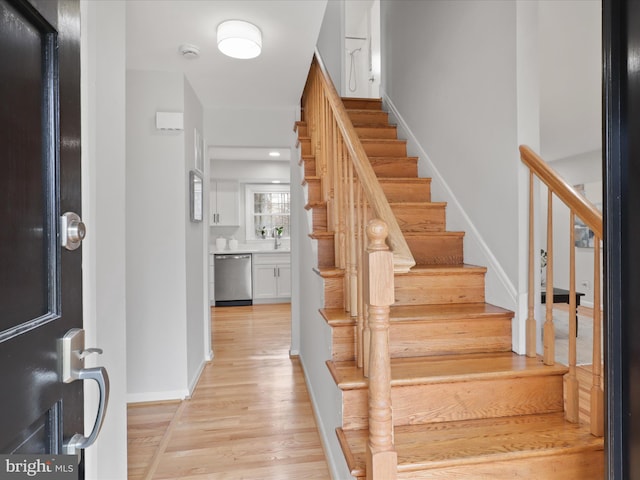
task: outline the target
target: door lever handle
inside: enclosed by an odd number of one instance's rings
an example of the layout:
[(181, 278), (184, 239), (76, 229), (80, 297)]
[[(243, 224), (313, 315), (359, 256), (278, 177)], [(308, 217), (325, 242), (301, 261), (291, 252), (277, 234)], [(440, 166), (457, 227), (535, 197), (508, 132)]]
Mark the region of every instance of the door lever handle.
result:
[(99, 402), (97, 416), (91, 433), (86, 437), (79, 433), (74, 434), (68, 441), (63, 443), (63, 453), (68, 454), (77, 454), (80, 449), (86, 448), (94, 443), (104, 422), (109, 396), (110, 387), (108, 373), (104, 367), (84, 368), (84, 361), (86, 357), (94, 353), (101, 354), (103, 349), (97, 348), (84, 348), (84, 329), (75, 328), (70, 330), (59, 340), (60, 374), (62, 383), (69, 383), (79, 380), (94, 380), (98, 384), (99, 392)]
[(63, 453), (69, 455), (77, 454), (78, 450), (87, 448), (93, 444), (97, 438), (103, 425), (108, 403), (110, 387), (108, 374), (104, 367), (96, 367), (82, 369), (77, 372), (77, 380), (86, 380), (91, 379), (97, 382), (99, 390), (99, 404), (95, 422), (91, 432), (87, 437), (79, 433), (74, 434), (69, 441), (64, 443), (63, 448)]
[(94, 353), (98, 354), (102, 354), (103, 350), (101, 348), (97, 348), (93, 347), (95, 348), (90, 348), (82, 350), (79, 354), (80, 358), (83, 359), (90, 355)]

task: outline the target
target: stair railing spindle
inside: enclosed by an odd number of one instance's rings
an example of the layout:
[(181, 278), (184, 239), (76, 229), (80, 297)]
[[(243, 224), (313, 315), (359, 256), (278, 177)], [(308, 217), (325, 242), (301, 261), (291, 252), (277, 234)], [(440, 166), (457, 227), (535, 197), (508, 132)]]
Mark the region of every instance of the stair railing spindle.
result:
[(543, 341), (544, 347), (543, 360), (546, 365), (554, 365), (555, 361), (555, 329), (553, 321), (553, 192), (549, 188), (548, 193), (547, 224), (547, 255), (546, 278), (546, 316), (543, 331)]
[(359, 268), (357, 252), (356, 227), (356, 211), (354, 185), (354, 175), (352, 163), (348, 162), (347, 176), (348, 214), (348, 229), (349, 233), (348, 240), (348, 248), (350, 261), (349, 264), (349, 275), (350, 301), (351, 308), (350, 312), (352, 317), (357, 317), (358, 313), (358, 295), (357, 272)]
[(577, 355), (577, 316), (575, 278), (575, 214), (571, 211), (569, 219), (569, 292), (569, 315), (568, 319), (569, 325), (569, 371), (564, 377), (566, 397), (566, 407), (565, 416), (567, 420), (573, 423), (578, 423), (579, 419), (579, 386), (576, 373)]
[[(363, 373), (365, 377), (369, 377), (370, 359), (371, 333), (369, 322), (369, 305), (366, 298), (363, 298), (363, 304), (364, 308), (363, 313), (364, 326), (363, 335)], [(362, 210), (363, 216), (363, 221), (361, 230), (362, 234), (361, 240), (363, 252), (366, 254), (368, 246), (367, 243), (368, 239), (367, 230), (367, 226), (369, 222), (369, 206), (365, 195), (363, 194)], [(365, 293), (367, 289), (367, 279), (365, 274), (363, 272), (363, 297), (365, 297)], [(363, 260), (363, 270), (364, 268), (364, 262)]]
[(363, 243), (363, 237), (364, 228), (362, 202), (363, 202), (363, 192), (360, 184), (356, 176), (355, 180), (356, 194), (356, 245), (357, 249), (356, 254), (359, 264), (357, 272), (358, 306), (358, 311), (356, 327), (356, 352), (357, 364), (359, 368), (363, 368), (364, 352), (364, 299), (363, 274), (362, 261), (364, 252)]
[[(372, 208), (375, 215), (383, 220), (388, 225), (389, 233), (387, 240), (393, 252), (394, 258), (394, 271), (407, 273), (416, 264), (400, 227), (369, 160), (367, 154), (349, 117), (343, 103), (336, 90), (321, 60), (317, 50), (312, 64), (318, 68), (313, 68), (313, 73), (318, 79), (322, 86), (323, 97), (330, 106), (330, 112), (326, 113), (334, 118), (338, 126), (338, 134), (348, 150), (350, 160), (353, 164), (355, 173), (360, 180), (368, 201)], [(333, 185), (335, 180), (330, 180)]]
[(594, 235), (594, 287), (593, 310), (593, 336), (592, 383), (590, 407), (590, 423), (591, 433), (596, 436), (604, 436), (604, 395), (602, 383), (602, 353), (601, 351), (602, 339), (600, 297), (600, 236)]
[(536, 357), (536, 321), (534, 315), (534, 296), (535, 292), (534, 283), (534, 262), (535, 254), (534, 231), (534, 177), (533, 172), (529, 171), (529, 235), (528, 242), (529, 246), (528, 263), (528, 314), (526, 322), (526, 353), (528, 357)]

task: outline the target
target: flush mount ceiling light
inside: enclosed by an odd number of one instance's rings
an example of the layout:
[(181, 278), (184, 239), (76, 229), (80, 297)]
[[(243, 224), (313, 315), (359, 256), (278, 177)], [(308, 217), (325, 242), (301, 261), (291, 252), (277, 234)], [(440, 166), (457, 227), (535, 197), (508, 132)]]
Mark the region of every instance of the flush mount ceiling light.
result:
[(269, 156), (272, 157), (280, 157), (281, 154), (277, 151), (271, 151), (270, 153), (269, 151)]
[(262, 34), (258, 27), (248, 22), (237, 20), (229, 20), (219, 24), (217, 28), (217, 39), (218, 49), (224, 54), (231, 57), (241, 59), (249, 59), (257, 57), (261, 53), (262, 43)]

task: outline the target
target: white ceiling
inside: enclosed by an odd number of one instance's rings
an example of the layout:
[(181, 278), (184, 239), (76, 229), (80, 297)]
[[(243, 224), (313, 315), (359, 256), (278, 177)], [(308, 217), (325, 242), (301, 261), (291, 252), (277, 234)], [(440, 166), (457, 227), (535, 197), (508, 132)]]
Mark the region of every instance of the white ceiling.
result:
[[(274, 108), (298, 105), (328, 0), (127, 0), (127, 69), (184, 72), (199, 98), (204, 108), (230, 107)], [(241, 19), (255, 24), (261, 29), (263, 37), (263, 50), (259, 57), (249, 60), (232, 59), (219, 52), (216, 45), (216, 26), (228, 19)], [(190, 60), (182, 57), (178, 50), (181, 44), (192, 44), (200, 47), (200, 58)]]

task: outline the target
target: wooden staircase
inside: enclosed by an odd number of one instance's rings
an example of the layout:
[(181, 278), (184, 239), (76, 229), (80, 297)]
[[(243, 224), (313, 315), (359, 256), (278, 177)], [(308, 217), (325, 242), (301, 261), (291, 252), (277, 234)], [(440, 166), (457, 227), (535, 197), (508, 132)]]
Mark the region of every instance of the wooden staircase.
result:
[[(485, 267), (468, 265), (463, 260), (463, 232), (446, 231), (446, 204), (431, 200), (430, 179), (417, 178), (417, 158), (407, 156), (406, 142), (397, 139), (396, 126), (390, 125), (380, 100), (344, 98), (344, 104), (417, 265), (407, 273), (395, 273), (395, 302), (390, 310), (389, 351), (391, 358), (391, 398), (393, 411), (394, 443), (398, 458), (397, 479), (516, 479), (604, 479), (603, 439), (590, 434), (588, 426), (570, 423), (564, 419), (563, 377), (568, 371), (563, 365), (546, 366), (540, 358), (529, 358), (511, 352), (513, 312), (485, 303)], [(357, 364), (357, 327), (355, 317), (345, 309), (345, 270), (336, 266), (336, 235), (330, 228), (321, 172), (317, 172), (311, 134), (304, 119), (296, 124), (308, 198), (306, 208), (312, 210), (314, 232), (309, 236), (318, 242), (318, 273), (324, 280), (324, 307), (320, 313), (332, 329), (332, 358), (326, 363), (342, 394), (342, 427), (336, 432), (353, 477), (366, 478), (366, 446), (368, 439), (368, 380)]]

